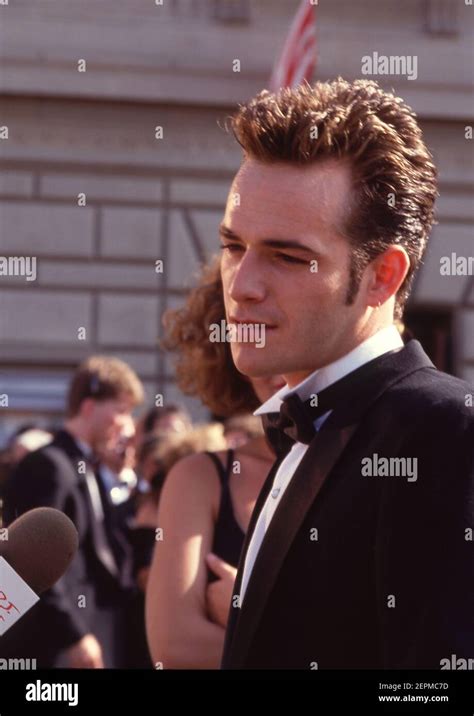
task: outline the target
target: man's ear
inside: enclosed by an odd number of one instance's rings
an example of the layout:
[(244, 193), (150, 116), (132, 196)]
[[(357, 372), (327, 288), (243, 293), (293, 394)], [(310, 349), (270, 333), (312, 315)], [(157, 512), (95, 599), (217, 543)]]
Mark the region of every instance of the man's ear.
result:
[(367, 304), (374, 307), (381, 305), (397, 293), (405, 278), (410, 268), (410, 259), (405, 249), (398, 245), (390, 245), (383, 253), (379, 255), (369, 264), (368, 268), (370, 272), (367, 288)]

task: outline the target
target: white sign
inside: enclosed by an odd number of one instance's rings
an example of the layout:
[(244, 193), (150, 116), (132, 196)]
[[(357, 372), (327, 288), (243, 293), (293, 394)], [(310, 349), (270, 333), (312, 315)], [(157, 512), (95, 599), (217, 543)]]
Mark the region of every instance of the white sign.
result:
[(39, 599), (39, 598), (28, 585), (15, 571), (3, 557), (0, 557), (0, 637), (22, 617)]

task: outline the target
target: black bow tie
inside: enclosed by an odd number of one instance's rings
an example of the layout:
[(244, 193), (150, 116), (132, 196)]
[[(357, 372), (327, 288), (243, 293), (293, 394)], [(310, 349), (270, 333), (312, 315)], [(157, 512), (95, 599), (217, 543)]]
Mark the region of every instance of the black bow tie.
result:
[(279, 412), (266, 413), (262, 417), (262, 422), (265, 434), (278, 456), (288, 453), (294, 443), (298, 442), (309, 444), (316, 433), (314, 421), (330, 409), (318, 399), (316, 406), (314, 397), (304, 401), (296, 394), (292, 394), (284, 398)]
[(296, 441), (309, 445), (316, 433), (314, 423), (319, 417), (332, 410), (343, 413), (354, 406), (358, 409), (362, 408), (371, 391), (377, 388), (377, 377), (382, 378), (385, 374), (389, 375), (392, 364), (396, 367), (399, 360), (394, 354), (398, 353), (400, 349), (394, 349), (366, 363), (308, 399), (304, 401), (295, 393), (284, 398), (279, 412), (267, 413), (262, 416), (262, 422), (266, 437), (276, 452), (278, 457), (284, 456)]

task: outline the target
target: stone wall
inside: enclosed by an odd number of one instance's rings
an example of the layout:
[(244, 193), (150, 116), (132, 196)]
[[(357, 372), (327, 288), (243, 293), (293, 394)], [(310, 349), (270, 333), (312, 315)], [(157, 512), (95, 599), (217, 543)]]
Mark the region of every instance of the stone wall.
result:
[[(144, 379), (149, 397), (163, 391), (167, 400), (181, 399), (173, 384), (172, 364), (157, 347), (162, 311), (180, 302), (201, 260), (213, 253), (229, 183), (239, 163), (239, 150), (223, 126), (236, 104), (264, 87), (297, 3), (281, 0), (235, 3), (229, 20), (210, 0), (165, 0), (162, 6), (140, 0), (112, 1), (19, 0), (0, 7), (2, 113), (0, 125), (8, 128), (8, 137), (0, 140), (0, 255), (35, 255), (38, 259), (38, 280), (32, 284), (16, 277), (2, 278), (0, 298), (0, 393), (9, 392), (15, 410), (60, 410), (66, 381), (75, 362), (92, 351), (108, 352), (128, 360)], [(437, 226), (411, 302), (422, 310), (440, 306), (453, 313), (456, 373), (474, 380), (474, 298), (472, 277), (440, 277), (439, 258), (453, 251), (466, 256), (473, 253), (473, 183), (472, 140), (466, 138), (466, 127), (472, 126), (472, 61), (473, 9), (462, 2), (320, 1), (317, 9), (319, 58), (316, 78), (361, 77), (361, 57), (374, 52), (418, 55), (418, 80), (395, 77), (376, 79), (400, 93), (417, 111), (440, 169), (441, 187)], [(189, 404), (196, 417), (205, 414), (194, 401)], [(156, 273), (155, 261), (163, 260), (164, 273)], [(86, 60), (86, 72), (78, 72), (79, 60)], [(85, 328), (85, 340), (78, 340), (79, 328)], [(85, 194), (85, 206), (77, 205), (80, 194)], [(234, 72), (234, 59), (240, 59), (240, 71)]]

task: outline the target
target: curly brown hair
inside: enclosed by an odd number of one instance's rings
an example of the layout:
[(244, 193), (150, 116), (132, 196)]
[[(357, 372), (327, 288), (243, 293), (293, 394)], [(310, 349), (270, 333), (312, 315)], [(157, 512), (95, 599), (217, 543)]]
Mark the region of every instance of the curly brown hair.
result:
[(178, 353), (175, 365), (177, 384), (185, 394), (199, 397), (210, 410), (217, 415), (225, 417), (254, 411), (260, 404), (251, 384), (236, 368), (232, 359), (230, 348), (227, 342), (210, 342), (210, 324), (218, 323), (225, 318), (223, 291), (220, 272), (220, 256), (215, 256), (202, 270), (198, 284), (189, 294), (183, 307), (166, 311), (163, 317), (165, 336), (161, 343), (164, 348)]
[(414, 275), (424, 253), (433, 221), (434, 205), (437, 194), (437, 172), (413, 112), (402, 99), (384, 90), (374, 81), (358, 80), (351, 83), (340, 78), (330, 82), (319, 82), (312, 86), (307, 83), (293, 89), (284, 89), (275, 95), (265, 90), (243, 105), (231, 120), (231, 127), (246, 156), (266, 163), (281, 162), (303, 165), (331, 158), (349, 160), (353, 181), (353, 194), (349, 203), (344, 232), (353, 247), (347, 303), (353, 303), (365, 266), (392, 243), (405, 247), (410, 260), (409, 271), (397, 294), (394, 318), (400, 319), (410, 290)]

